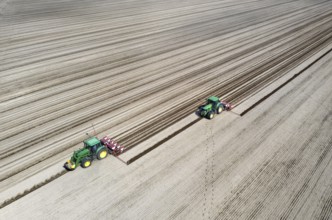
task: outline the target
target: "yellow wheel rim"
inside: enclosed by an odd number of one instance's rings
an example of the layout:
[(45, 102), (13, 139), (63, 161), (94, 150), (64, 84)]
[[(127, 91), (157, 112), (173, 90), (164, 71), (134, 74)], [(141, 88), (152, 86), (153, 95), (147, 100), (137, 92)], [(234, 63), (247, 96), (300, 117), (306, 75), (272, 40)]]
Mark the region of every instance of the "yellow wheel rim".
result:
[(85, 167), (89, 167), (91, 163), (90, 161), (86, 161), (84, 164)]
[(71, 167), (73, 170), (75, 168), (75, 164), (72, 164)]
[(102, 159), (106, 157), (107, 153), (105, 150), (100, 153), (100, 158), (102, 158)]

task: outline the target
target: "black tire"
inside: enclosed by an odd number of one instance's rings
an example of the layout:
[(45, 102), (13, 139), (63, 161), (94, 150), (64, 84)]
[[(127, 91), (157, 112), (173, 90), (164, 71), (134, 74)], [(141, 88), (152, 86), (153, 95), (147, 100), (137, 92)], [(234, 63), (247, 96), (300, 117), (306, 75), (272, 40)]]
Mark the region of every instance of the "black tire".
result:
[(83, 168), (87, 168), (91, 166), (92, 162), (93, 161), (89, 158), (85, 158), (81, 161), (81, 165)]
[(212, 111), (208, 112), (207, 117), (207, 118), (211, 120), (212, 119), (214, 118), (214, 113), (215, 112)]
[(97, 153), (97, 159), (100, 160), (101, 160), (107, 157), (108, 153), (106, 148), (104, 148), (100, 149)]
[(76, 166), (73, 167), (69, 166), (68, 162), (67, 161), (64, 165), (64, 168), (68, 171), (72, 171), (76, 169)]

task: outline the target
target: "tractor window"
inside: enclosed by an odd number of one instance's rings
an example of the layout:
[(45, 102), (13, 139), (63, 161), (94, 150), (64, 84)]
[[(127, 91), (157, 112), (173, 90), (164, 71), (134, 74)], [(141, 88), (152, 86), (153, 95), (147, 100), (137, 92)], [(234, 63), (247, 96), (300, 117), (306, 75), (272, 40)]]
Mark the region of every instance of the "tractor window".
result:
[(215, 104), (217, 103), (215, 101), (209, 100), (208, 99), (208, 104), (216, 105)]
[(97, 150), (97, 145), (95, 145), (91, 147), (93, 153), (94, 151), (94, 154)]
[(212, 104), (212, 106), (215, 106), (217, 103), (211, 100), (208, 100), (208, 104)]

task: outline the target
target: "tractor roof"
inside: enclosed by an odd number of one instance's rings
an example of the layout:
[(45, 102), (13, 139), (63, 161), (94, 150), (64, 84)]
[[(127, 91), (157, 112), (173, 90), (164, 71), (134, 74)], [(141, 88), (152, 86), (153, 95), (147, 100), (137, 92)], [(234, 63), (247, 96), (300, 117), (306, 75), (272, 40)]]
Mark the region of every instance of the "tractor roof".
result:
[(100, 143), (100, 140), (99, 139), (95, 137), (91, 137), (91, 138), (85, 140), (84, 143), (88, 145), (89, 146), (93, 146)]
[(217, 102), (219, 102), (220, 101), (218, 97), (214, 96), (210, 96), (208, 99), (208, 101)]

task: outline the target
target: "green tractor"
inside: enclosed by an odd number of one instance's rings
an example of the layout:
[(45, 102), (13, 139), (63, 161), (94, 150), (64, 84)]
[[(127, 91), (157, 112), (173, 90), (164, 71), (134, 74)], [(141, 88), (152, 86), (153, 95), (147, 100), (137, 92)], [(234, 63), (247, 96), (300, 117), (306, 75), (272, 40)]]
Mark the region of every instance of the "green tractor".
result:
[(74, 153), (70, 160), (68, 160), (65, 164), (65, 168), (69, 170), (73, 170), (80, 165), (84, 168), (91, 166), (92, 161), (96, 158), (100, 160), (106, 158), (108, 154), (108, 150), (101, 142), (98, 138), (94, 137), (91, 137), (83, 141), (84, 145), (84, 148), (74, 151)]
[(216, 114), (220, 114), (225, 108), (225, 106), (220, 102), (219, 98), (215, 96), (212, 96), (207, 99), (207, 103), (204, 105), (199, 107), (198, 112), (201, 117), (205, 117), (209, 119), (213, 119), (215, 115)]

